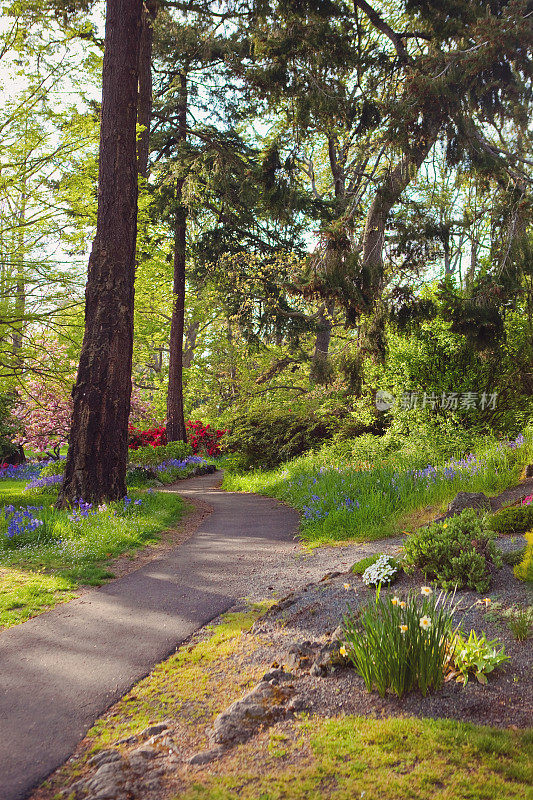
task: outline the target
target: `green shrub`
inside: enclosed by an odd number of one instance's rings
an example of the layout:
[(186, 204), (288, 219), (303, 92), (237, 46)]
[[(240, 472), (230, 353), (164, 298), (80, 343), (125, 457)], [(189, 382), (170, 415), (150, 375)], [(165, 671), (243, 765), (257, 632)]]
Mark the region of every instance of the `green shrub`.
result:
[(533, 528), (533, 504), (525, 506), (520, 506), (503, 509), (489, 519), (489, 527), (495, 532), (504, 534), (511, 533), (525, 533)]
[(524, 554), (521, 562), (514, 567), (514, 574), (516, 578), (523, 581), (532, 582), (533, 580), (533, 532), (531, 532), (526, 535), (526, 546), (524, 550)]
[(40, 477), (47, 477), (56, 475), (60, 475), (64, 473), (66, 464), (66, 459), (57, 459), (59, 460), (51, 461), (45, 465), (41, 471)]
[(192, 447), (187, 443), (180, 441), (178, 442), (172, 442), (166, 445), (155, 447), (151, 446), (141, 447), (135, 450), (129, 448), (128, 455), (130, 464), (142, 466), (156, 466), (170, 459), (182, 459), (192, 454)]
[(164, 458), (161, 460), (176, 459), (181, 459), (193, 454), (193, 450), (190, 444), (182, 441), (174, 441), (158, 449), (164, 450)]
[(508, 565), (513, 567), (519, 564), (523, 560), (526, 550), (525, 546), (519, 549), (505, 552), (502, 553), (502, 559), (504, 563)]
[(350, 611), (343, 621), (347, 656), (363, 679), (369, 692), (375, 687), (382, 698), (389, 688), (400, 697), (405, 693), (418, 687), (424, 696), (431, 689), (438, 689), (443, 685), (445, 665), (448, 657), (448, 641), (452, 634), (452, 611), (448, 595), (425, 595), (421, 603), (417, 594), (410, 592), (406, 599), (382, 595), (378, 592), (375, 600), (359, 611), (357, 616)]
[(237, 416), (229, 424), (229, 432), (225, 440), (225, 449), (229, 452), (238, 453), (240, 457), (238, 467), (245, 470), (256, 467), (273, 468), (285, 461), (296, 457), (312, 449), (331, 437), (339, 421), (332, 416), (320, 417), (312, 412), (284, 411), (270, 408), (265, 408)]
[(489, 588), (491, 576), (491, 567), (501, 567), (503, 562), (494, 542), (495, 534), (487, 528), (485, 518), (477, 516), (473, 509), (467, 509), (460, 514), (445, 521), (421, 528), (407, 538), (404, 544), (404, 568), (412, 573), (416, 567), (428, 578), (435, 579), (443, 588), (466, 587), (482, 592)]
[(533, 606), (525, 608), (511, 608), (507, 613), (508, 620), (507, 624), (517, 641), (524, 642), (530, 637), (533, 626)]

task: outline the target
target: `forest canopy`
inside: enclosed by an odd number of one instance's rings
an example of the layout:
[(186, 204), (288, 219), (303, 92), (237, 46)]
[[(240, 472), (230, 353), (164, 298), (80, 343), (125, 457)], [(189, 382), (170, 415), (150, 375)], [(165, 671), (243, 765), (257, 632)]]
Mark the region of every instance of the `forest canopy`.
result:
[[(186, 438), (185, 421), (196, 418), (251, 438), (266, 417), (285, 430), (297, 420), (302, 432), (300, 452), (325, 438), (438, 424), (516, 435), (531, 414), (533, 335), (532, 136), (531, 132), (533, 5), (529, 0), (474, 2), (291, 0), (269, 3), (146, 0), (142, 7), (137, 56), (136, 161), (138, 192), (132, 377), (136, 425), (167, 424), (169, 439)], [(51, 446), (65, 442), (84, 330), (84, 287), (97, 218), (102, 62), (105, 48), (104, 3), (87, 0), (1, 2), (0, 65), (5, 76), (0, 114), (0, 372), (7, 441), (14, 441), (13, 425), (19, 422), (18, 441), (37, 448), (37, 434)], [(376, 391), (390, 392), (394, 402), (384, 409), (376, 406)]]

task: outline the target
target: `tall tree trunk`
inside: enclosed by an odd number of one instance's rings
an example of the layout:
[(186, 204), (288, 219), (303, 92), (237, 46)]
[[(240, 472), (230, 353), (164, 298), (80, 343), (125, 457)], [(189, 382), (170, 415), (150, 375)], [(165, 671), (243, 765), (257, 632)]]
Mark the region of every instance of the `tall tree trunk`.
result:
[(315, 341), (315, 348), (313, 358), (314, 361), (326, 361), (328, 356), (329, 348), (332, 332), (332, 319), (335, 307), (335, 300), (329, 299), (320, 310)]
[(396, 166), (388, 172), (383, 182), (376, 191), (367, 216), (363, 237), (362, 263), (367, 272), (367, 278), (368, 284), (366, 301), (369, 311), (380, 296), (383, 288), (383, 252), (387, 222), (391, 209), (400, 198), (403, 192), (415, 177), (421, 165), (435, 143), (440, 125), (436, 119), (428, 121), (426, 125), (427, 130), (425, 136), (421, 138), (419, 144), (404, 155)]
[(156, 0), (144, 0), (141, 21), (141, 34), (139, 56), (138, 112), (137, 117), (138, 124), (144, 128), (137, 141), (137, 159), (139, 176), (146, 178), (148, 171), (149, 146), (153, 99), (152, 86), (152, 61), (153, 27), (158, 11), (158, 6)]
[[(187, 210), (182, 201), (184, 178), (180, 177), (176, 182), (176, 206), (174, 226), (174, 261), (173, 302), (170, 337), (169, 378), (167, 397), (167, 441), (187, 441), (187, 434), (185, 426), (183, 395), (183, 348), (185, 301), (186, 232)], [(178, 110), (178, 142), (184, 142), (186, 138), (186, 130), (188, 91), (186, 73), (180, 75), (180, 94)]]
[(106, 16), (106, 43), (103, 67), (99, 167), (97, 228), (89, 261), (85, 311), (85, 329), (76, 383), (73, 392), (73, 412), (64, 482), (58, 501), (60, 508), (79, 499), (95, 502), (120, 499), (126, 492), (125, 478), (127, 461), (128, 418), (130, 409), (133, 336), (135, 258), (137, 224), (137, 173), (136, 136), (139, 48), (141, 28), (141, 4), (139, 0), (108, 0)]
[(25, 226), (27, 201), (26, 182), (26, 178), (24, 175), (20, 207), (18, 216), (19, 228), (16, 234), (17, 241), (17, 245), (15, 249), (16, 263), (15, 301), (14, 308), (15, 323), (13, 328), (12, 341), (12, 351), (15, 369), (22, 369), (23, 364), (20, 353), (22, 346), (24, 327), (24, 318), (26, 307), (26, 282), (24, 261), (25, 259), (25, 234), (24, 236)]

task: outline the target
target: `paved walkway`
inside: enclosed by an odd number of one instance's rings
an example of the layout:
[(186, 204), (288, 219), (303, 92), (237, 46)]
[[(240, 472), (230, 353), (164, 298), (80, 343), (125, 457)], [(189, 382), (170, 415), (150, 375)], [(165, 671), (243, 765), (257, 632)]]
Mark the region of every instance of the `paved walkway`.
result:
[(98, 716), (157, 664), (174, 652), (178, 645), (203, 625), (232, 606), (243, 591), (247, 576), (267, 564), (272, 552), (294, 554), (298, 513), (269, 498), (216, 491), (217, 475), (191, 479), (180, 483), (179, 493), (209, 503), (214, 509), (188, 541), (134, 572), (0, 634), (0, 800), (21, 800), (69, 757)]

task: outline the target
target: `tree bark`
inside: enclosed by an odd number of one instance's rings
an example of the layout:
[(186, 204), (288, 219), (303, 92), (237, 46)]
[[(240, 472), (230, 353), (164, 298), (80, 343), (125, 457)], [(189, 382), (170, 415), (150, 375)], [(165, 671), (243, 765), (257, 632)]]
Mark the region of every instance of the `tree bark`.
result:
[(137, 226), (137, 173), (136, 136), (139, 48), (141, 28), (141, 0), (108, 0), (106, 16), (106, 42), (103, 68), (99, 163), (98, 206), (96, 233), (89, 261), (85, 300), (85, 329), (76, 383), (73, 392), (73, 413), (64, 481), (58, 502), (60, 508), (82, 499), (93, 502), (121, 499), (126, 493), (125, 477), (127, 461), (128, 419), (130, 407), (133, 336), (135, 253)]
[(143, 5), (141, 21), (141, 34), (139, 54), (138, 110), (137, 117), (138, 124), (144, 128), (137, 141), (137, 159), (139, 176), (146, 178), (148, 173), (148, 165), (150, 132), (152, 117), (153, 96), (152, 77), (152, 61), (153, 27), (158, 11), (157, 3), (153, 0), (147, 0)]
[(390, 211), (417, 173), (421, 165), (435, 143), (440, 125), (436, 119), (428, 122), (426, 135), (422, 137), (417, 147), (413, 148), (409, 153), (404, 154), (397, 165), (388, 172), (381, 186), (377, 189), (369, 210), (366, 221), (363, 236), (362, 264), (368, 273), (368, 283), (369, 295), (366, 299), (369, 309), (380, 296), (383, 288), (383, 252), (386, 228)]
[[(173, 302), (170, 337), (169, 378), (167, 397), (167, 441), (187, 441), (187, 434), (185, 426), (183, 395), (183, 348), (186, 278), (186, 232), (187, 210), (182, 201), (184, 178), (180, 177), (176, 182), (176, 207), (174, 225), (174, 259)], [(178, 110), (178, 142), (184, 142), (186, 138), (186, 129), (188, 90), (186, 73), (180, 75), (180, 94)]]

